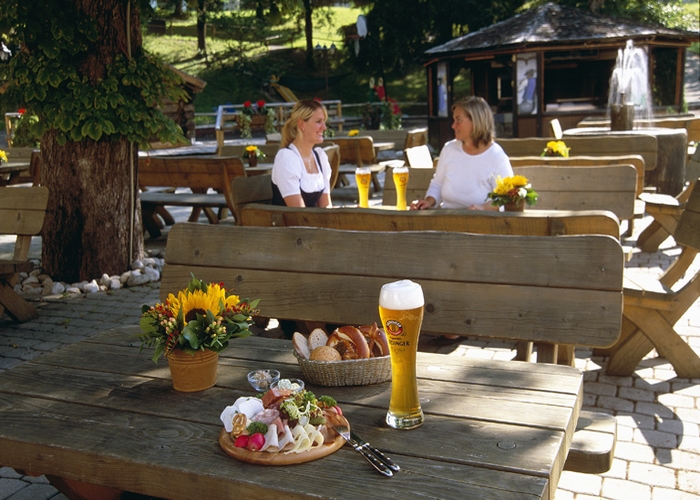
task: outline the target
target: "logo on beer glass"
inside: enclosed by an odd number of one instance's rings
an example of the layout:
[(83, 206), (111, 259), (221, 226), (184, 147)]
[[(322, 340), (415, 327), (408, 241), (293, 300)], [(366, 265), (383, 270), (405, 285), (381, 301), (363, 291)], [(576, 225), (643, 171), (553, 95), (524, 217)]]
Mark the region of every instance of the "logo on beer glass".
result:
[(386, 332), (393, 336), (400, 336), (403, 332), (403, 325), (399, 322), (395, 320), (388, 320), (386, 323)]

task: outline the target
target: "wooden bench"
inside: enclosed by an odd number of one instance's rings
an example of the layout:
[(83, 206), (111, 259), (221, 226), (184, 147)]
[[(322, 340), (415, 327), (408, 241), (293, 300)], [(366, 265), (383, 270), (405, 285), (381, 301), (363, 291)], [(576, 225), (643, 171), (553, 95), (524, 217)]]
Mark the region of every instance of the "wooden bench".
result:
[(619, 220), (609, 211), (552, 211), (500, 212), (453, 209), (413, 211), (400, 211), (379, 209), (345, 208), (328, 209), (285, 207), (251, 203), (242, 208), (239, 219), (240, 225), (249, 226), (283, 227), (302, 226), (337, 229), (356, 230), (402, 231), (429, 230), (491, 234), (546, 236), (601, 234), (619, 237)]
[(13, 290), (18, 278), (18, 273), (31, 271), (34, 265), (27, 260), (31, 244), (31, 238), (40, 234), (44, 223), (49, 193), (47, 187), (2, 187), (0, 191), (0, 234), (11, 235), (17, 235), (12, 259), (0, 259), (0, 317), (5, 311), (14, 320), (20, 322), (28, 321), (37, 315), (33, 305), (25, 300)]
[[(231, 190), (231, 181), (237, 177), (246, 177), (246, 172), (242, 160), (237, 157), (195, 156), (150, 156), (139, 158), (139, 184), (142, 188), (155, 187), (189, 188), (191, 193), (181, 192), (145, 191), (140, 193), (144, 228), (153, 237), (160, 236), (160, 226), (155, 216), (158, 207), (169, 206), (184, 206), (194, 208), (189, 220), (194, 223), (197, 219), (202, 208), (211, 224), (217, 224), (220, 218), (212, 209), (230, 209), (235, 218), (235, 214)], [(207, 193), (209, 189), (217, 190), (217, 193)]]
[[(625, 156), (633, 154), (642, 156), (646, 173), (653, 170), (657, 167), (657, 156), (659, 152), (657, 137), (649, 135), (613, 135), (608, 136), (577, 137), (569, 136), (562, 139), (570, 149), (570, 157), (586, 156)], [(509, 157), (532, 156), (540, 156), (547, 144), (553, 138), (539, 137), (532, 137), (528, 138), (497, 138), (496, 142), (501, 146)]]
[[(620, 341), (609, 351), (610, 357), (606, 366), (606, 373), (611, 375), (630, 376), (644, 357), (654, 349), (671, 363), (678, 377), (696, 378), (700, 377), (700, 358), (673, 327), (700, 296), (700, 269), (691, 276), (684, 276), (684, 284), (670, 280), (662, 281), (635, 269), (626, 269), (624, 275), (624, 319)], [(691, 249), (689, 261), (682, 253), (672, 267), (678, 265), (688, 267), (700, 250), (700, 182), (696, 182), (673, 235), (677, 243), (685, 248)], [(685, 271), (674, 273), (679, 279)]]
[[(637, 180), (637, 171), (632, 165), (610, 165), (599, 167), (571, 167), (563, 168), (555, 166), (540, 165), (516, 167), (515, 172), (528, 177), (539, 196), (538, 203), (525, 211), (550, 210), (609, 210), (622, 220), (632, 221), (634, 217)], [(419, 199), (424, 197), (433, 175), (433, 169), (410, 169), (406, 200)], [(394, 205), (396, 198), (391, 168), (388, 168), (385, 180), (385, 191), (383, 195), (383, 205)]]
[[(558, 344), (609, 346), (618, 339), (621, 322), (623, 257), (619, 242), (613, 237), (598, 235), (547, 237), (491, 235), (436, 231), (352, 231), (303, 227), (262, 227), (216, 226), (184, 223), (174, 225), (169, 234), (160, 292), (162, 298), (182, 287), (192, 273), (200, 279), (232, 284), (237, 294), (260, 298), (261, 313), (274, 318), (334, 324), (370, 324), (378, 319), (376, 302), (381, 284), (398, 279), (413, 279), (422, 285), (426, 301), (422, 331), (437, 335), (450, 334), (546, 343), (555, 349)], [(590, 455), (571, 450), (567, 467), (577, 470), (593, 467)], [(596, 460), (612, 457), (612, 449), (595, 454)], [(264, 252), (249, 251), (255, 243), (266, 246)]]

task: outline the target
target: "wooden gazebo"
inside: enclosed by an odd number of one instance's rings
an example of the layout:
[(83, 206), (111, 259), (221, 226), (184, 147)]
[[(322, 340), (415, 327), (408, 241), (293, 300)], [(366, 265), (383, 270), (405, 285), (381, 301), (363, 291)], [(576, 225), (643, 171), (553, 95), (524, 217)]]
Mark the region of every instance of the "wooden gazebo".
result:
[(547, 136), (550, 121), (557, 117), (564, 128), (574, 127), (583, 117), (607, 114), (609, 82), (618, 54), (628, 40), (646, 51), (655, 108), (665, 111), (670, 108), (680, 112), (683, 102), (684, 70), (686, 49), (699, 35), (695, 33), (639, 24), (619, 19), (602, 17), (584, 10), (548, 3), (481, 30), (457, 38), (425, 51), (424, 58), (428, 81), (429, 133), (431, 146), (438, 148), (452, 137), (450, 109), (452, 102), (467, 95), (479, 95), (487, 100), (495, 113), (498, 136), (506, 137)]

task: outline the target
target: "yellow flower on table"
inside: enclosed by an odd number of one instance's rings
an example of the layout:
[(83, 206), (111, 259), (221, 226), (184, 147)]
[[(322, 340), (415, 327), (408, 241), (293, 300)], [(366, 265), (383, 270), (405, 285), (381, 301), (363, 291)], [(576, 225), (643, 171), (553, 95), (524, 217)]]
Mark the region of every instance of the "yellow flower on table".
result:
[(8, 161), (7, 153), (3, 150), (0, 150), (0, 164)]
[(569, 157), (569, 152), (570, 150), (563, 141), (549, 141), (541, 156), (552, 156)]
[(538, 194), (532, 188), (528, 179), (521, 175), (516, 175), (503, 178), (499, 175), (496, 179), (496, 185), (493, 191), (488, 194), (487, 199), (492, 200), (492, 206), (502, 206), (508, 203), (514, 203), (520, 200), (524, 200), (529, 205), (533, 205), (537, 202)]
[(354, 137), (359, 135), (359, 130), (355, 129), (353, 129), (349, 131), (348, 134), (349, 137)]

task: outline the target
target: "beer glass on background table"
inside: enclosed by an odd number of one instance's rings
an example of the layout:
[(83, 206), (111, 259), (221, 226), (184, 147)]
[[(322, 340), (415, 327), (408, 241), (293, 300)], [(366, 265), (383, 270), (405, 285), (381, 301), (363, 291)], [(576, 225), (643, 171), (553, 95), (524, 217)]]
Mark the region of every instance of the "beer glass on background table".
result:
[(359, 200), (359, 207), (364, 208), (369, 208), (369, 190), (371, 178), (371, 172), (370, 168), (366, 167), (358, 167), (355, 172), (355, 176), (358, 190)]
[(406, 194), (409, 175), (409, 169), (406, 165), (401, 167), (395, 167), (393, 170), (393, 178), (396, 189), (396, 210), (407, 210)]
[(421, 286), (409, 280), (402, 280), (383, 285), (379, 296), (379, 314), (388, 340), (392, 371), (392, 381), (390, 405), (386, 417), (386, 423), (391, 427), (398, 429), (412, 429), (423, 424), (424, 418), (419, 399), (417, 384), (416, 361), (418, 342), (424, 311), (424, 299)]

